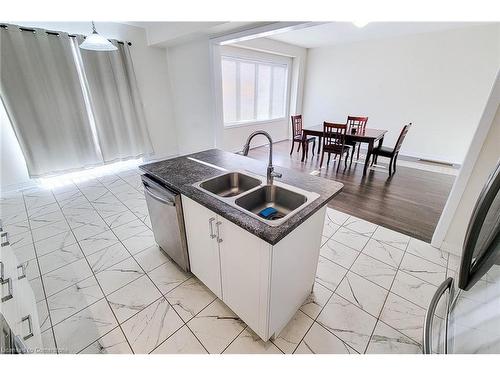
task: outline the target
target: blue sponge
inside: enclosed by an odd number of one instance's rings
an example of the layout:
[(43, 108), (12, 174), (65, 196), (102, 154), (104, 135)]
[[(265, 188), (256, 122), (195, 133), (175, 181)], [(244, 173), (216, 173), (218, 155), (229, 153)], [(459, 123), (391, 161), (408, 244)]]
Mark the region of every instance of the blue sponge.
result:
[(275, 208), (271, 207), (268, 207), (260, 211), (258, 215), (266, 219), (268, 219), (270, 218), (278, 212)]

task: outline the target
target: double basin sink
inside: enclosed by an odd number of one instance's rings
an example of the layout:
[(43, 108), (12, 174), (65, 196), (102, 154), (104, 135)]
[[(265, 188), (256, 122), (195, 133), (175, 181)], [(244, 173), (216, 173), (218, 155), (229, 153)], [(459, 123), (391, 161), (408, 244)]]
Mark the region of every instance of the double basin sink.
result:
[[(316, 193), (310, 192), (276, 181), (271, 185), (266, 185), (266, 178), (236, 171), (227, 173), (194, 184), (195, 187), (260, 220), (272, 226), (276, 226), (281, 224), (295, 214), (300, 211), (320, 196)], [(271, 207), (275, 210), (272, 217), (264, 217), (258, 214), (265, 209)]]

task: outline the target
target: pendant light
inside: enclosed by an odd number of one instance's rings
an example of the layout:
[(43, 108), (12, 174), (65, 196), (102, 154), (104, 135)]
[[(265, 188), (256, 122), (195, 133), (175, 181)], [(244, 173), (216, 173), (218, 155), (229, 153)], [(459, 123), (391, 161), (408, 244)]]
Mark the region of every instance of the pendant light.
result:
[(117, 47), (113, 45), (110, 41), (105, 38), (97, 33), (94, 22), (92, 20), (92, 34), (88, 35), (85, 39), (80, 45), (79, 47), (82, 49), (96, 51), (113, 51), (117, 50)]

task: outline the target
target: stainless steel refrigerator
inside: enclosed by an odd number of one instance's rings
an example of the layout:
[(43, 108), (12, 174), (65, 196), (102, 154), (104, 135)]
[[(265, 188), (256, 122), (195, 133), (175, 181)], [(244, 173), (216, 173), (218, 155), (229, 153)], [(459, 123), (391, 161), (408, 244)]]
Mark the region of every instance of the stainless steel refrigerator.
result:
[[(473, 353), (495, 353), (500, 354), (500, 162), (491, 174), (476, 203), (469, 222), (463, 246), (459, 272), (456, 277), (449, 277), (438, 288), (431, 301), (426, 314), (423, 335), (424, 353), (466, 354)], [(435, 324), (439, 321), (445, 324)]]

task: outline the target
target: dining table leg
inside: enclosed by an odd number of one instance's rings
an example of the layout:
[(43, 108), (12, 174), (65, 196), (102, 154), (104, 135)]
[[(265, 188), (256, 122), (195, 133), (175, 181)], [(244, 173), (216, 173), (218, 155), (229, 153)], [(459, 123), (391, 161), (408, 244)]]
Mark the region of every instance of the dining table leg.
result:
[[(383, 137), (379, 139), (377, 147), (378, 148), (380, 149), (382, 147), (384, 139), (384, 137)], [(376, 160), (375, 161), (376, 163)]]
[(369, 165), (370, 157), (372, 156), (373, 146), (373, 141), (369, 141), (371, 142), (368, 142), (368, 148), (367, 153), (365, 158), (365, 162), (364, 166), (363, 175), (365, 175)]
[(381, 148), (382, 144), (383, 146), (384, 137), (380, 138), (380, 139), (377, 147), (380, 148)]

